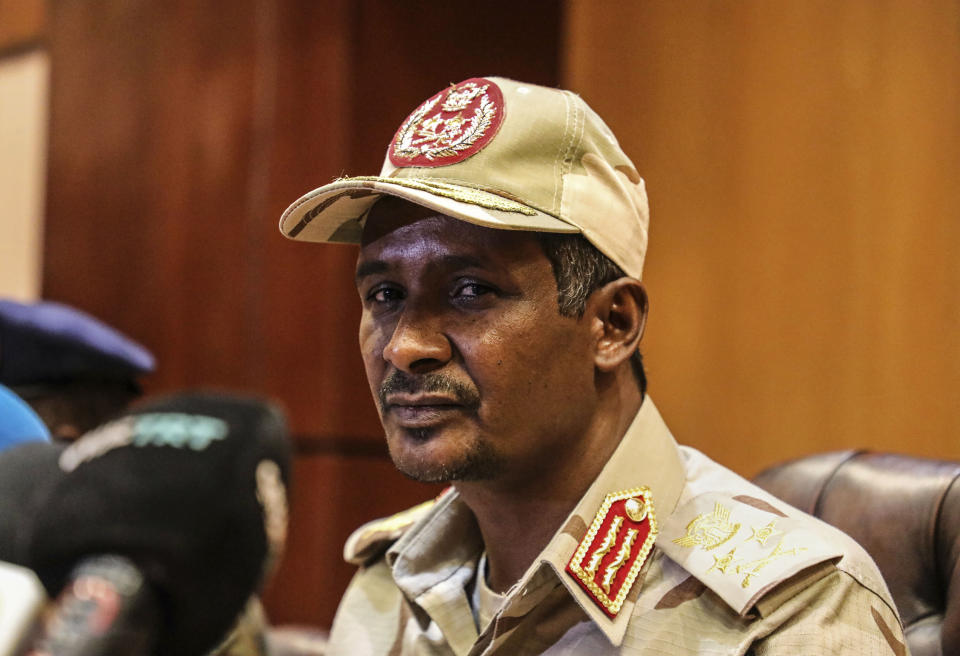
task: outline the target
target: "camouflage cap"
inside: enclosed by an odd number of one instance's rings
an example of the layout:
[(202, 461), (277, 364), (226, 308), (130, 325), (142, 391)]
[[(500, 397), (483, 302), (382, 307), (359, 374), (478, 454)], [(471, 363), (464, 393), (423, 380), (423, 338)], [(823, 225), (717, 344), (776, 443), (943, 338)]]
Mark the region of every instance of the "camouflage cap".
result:
[(386, 193), (465, 221), (493, 228), (561, 233), (580, 233), (632, 277), (640, 278), (647, 245), (649, 214), (644, 182), (606, 124), (576, 93), (493, 77), (469, 79), (446, 88), (425, 101), (403, 122), (389, 146), (380, 175), (343, 178), (309, 192), (290, 206), (281, 216), (280, 231), (289, 238), (305, 241), (359, 243), (364, 220), (375, 201)]

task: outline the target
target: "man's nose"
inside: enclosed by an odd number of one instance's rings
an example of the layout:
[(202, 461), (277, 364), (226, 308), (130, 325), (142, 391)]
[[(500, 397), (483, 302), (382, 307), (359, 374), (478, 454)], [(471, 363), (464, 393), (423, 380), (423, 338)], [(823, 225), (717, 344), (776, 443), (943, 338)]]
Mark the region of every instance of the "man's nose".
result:
[(452, 358), (452, 348), (449, 340), (436, 317), (431, 317), (421, 312), (406, 312), (397, 323), (390, 339), (383, 351), (384, 359), (398, 369), (410, 373), (425, 373), (442, 367)]

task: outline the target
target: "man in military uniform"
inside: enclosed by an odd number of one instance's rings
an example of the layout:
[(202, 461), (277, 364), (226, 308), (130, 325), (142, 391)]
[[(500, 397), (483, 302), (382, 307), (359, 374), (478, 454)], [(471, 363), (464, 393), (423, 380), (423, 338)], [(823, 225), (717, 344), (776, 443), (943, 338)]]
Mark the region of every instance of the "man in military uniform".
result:
[(647, 243), (648, 209), (643, 181), (603, 121), (576, 94), (497, 78), (474, 78), (444, 89), (420, 105), (399, 127), (379, 176), (340, 179), (303, 196), (282, 215), (281, 231), (294, 240), (360, 243), (355, 280), (363, 307), (359, 335), (366, 371), (395, 465), (410, 478), (453, 484), (437, 500), (361, 528), (348, 539), (344, 556), (359, 567), (331, 627), (329, 654), (903, 654), (905, 649), (900, 622), (886, 587), (870, 558), (848, 537), (770, 496), (693, 449), (677, 445), (648, 395), (639, 349), (648, 302), (641, 278)]

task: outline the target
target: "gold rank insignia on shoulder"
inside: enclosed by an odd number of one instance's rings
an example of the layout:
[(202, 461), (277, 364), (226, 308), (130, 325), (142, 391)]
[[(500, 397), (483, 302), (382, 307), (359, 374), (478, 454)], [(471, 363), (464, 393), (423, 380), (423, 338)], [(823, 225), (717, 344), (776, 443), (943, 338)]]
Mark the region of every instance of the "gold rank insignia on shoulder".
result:
[(712, 513), (703, 513), (696, 516), (686, 527), (686, 534), (672, 541), (683, 547), (700, 546), (707, 550), (713, 549), (730, 540), (740, 529), (740, 524), (729, 521), (730, 511), (717, 501)]
[(821, 533), (818, 524), (806, 515), (799, 514), (788, 516), (763, 499), (744, 495), (735, 496), (719, 492), (706, 492), (694, 497), (679, 507), (664, 521), (663, 534), (670, 538), (660, 542), (660, 550), (712, 590), (739, 614), (743, 615), (769, 590), (805, 568), (841, 556), (842, 551)]
[(607, 495), (588, 530), (567, 566), (566, 570), (609, 617), (615, 618), (634, 583), (653, 546), (657, 533), (657, 527), (651, 492), (646, 486)]

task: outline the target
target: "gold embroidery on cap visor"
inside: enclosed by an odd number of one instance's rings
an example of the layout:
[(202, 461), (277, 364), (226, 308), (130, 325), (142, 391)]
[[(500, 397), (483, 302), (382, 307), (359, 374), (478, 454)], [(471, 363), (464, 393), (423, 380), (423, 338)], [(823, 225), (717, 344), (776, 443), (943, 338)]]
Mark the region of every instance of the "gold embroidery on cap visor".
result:
[[(615, 617), (620, 610), (652, 548), (658, 532), (651, 491), (645, 486), (607, 495), (588, 530), (567, 566), (567, 571), (591, 593), (591, 597), (602, 606), (609, 617)], [(628, 529), (614, 560), (603, 569), (603, 576), (600, 586), (594, 580), (600, 569), (600, 564), (604, 557), (611, 552), (618, 541), (625, 517), (638, 522), (649, 522), (649, 530), (615, 596), (610, 597), (610, 589), (620, 569), (630, 561), (629, 555), (640, 532), (636, 527)], [(590, 554), (590, 549), (615, 503), (625, 499), (629, 505), (624, 511), (624, 516), (617, 515), (612, 520), (602, 542), (596, 551)], [(634, 516), (640, 516), (641, 520), (635, 520)]]
[(360, 176), (346, 179), (350, 181), (383, 183), (427, 192), (433, 195), (489, 209), (523, 214), (529, 216), (537, 215), (536, 211), (520, 203), (489, 192), (474, 188), (459, 186), (434, 180), (397, 178), (387, 178), (376, 176)]
[[(428, 199), (413, 197), (390, 187), (407, 189), (485, 209), (539, 218), (532, 223), (518, 221), (512, 225), (530, 225), (526, 228), (541, 231), (575, 233), (580, 231), (577, 227), (511, 199), (483, 189), (463, 186), (432, 179), (389, 178), (378, 176), (358, 176), (347, 178), (340, 178), (323, 188), (305, 196), (287, 210), (281, 220), (281, 230), (290, 238), (297, 239), (317, 217), (331, 210), (341, 218), (334, 224), (327, 225), (320, 241), (351, 241), (351, 239), (337, 239), (335, 234), (351, 223), (356, 231), (352, 243), (359, 241), (359, 232), (362, 228), (359, 222), (375, 199), (371, 199), (368, 203), (345, 212), (335, 207), (339, 201), (348, 202), (383, 195), (392, 195), (420, 204), (426, 204)], [(438, 200), (437, 212), (458, 216), (456, 208), (446, 207)], [(491, 221), (491, 227), (498, 227), (497, 222)], [(501, 219), (500, 224), (508, 223)]]

